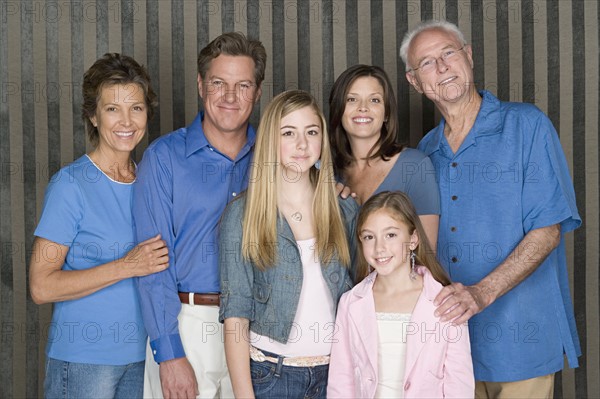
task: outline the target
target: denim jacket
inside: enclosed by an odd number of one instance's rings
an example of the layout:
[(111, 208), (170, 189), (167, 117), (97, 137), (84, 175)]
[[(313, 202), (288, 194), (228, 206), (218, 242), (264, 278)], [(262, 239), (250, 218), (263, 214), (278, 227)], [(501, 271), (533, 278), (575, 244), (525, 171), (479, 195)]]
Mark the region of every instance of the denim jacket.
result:
[[(219, 262), (221, 279), (221, 291), (219, 320), (236, 317), (249, 319), (250, 328), (254, 333), (268, 337), (280, 343), (287, 343), (297, 309), (303, 281), (303, 269), (297, 244), (289, 225), (284, 218), (278, 218), (277, 264), (262, 271), (243, 258), (241, 249), (243, 216), (245, 203), (245, 195), (229, 204), (223, 215), (220, 226), (219, 242), (220, 250)], [(335, 255), (330, 262), (320, 267), (336, 307), (342, 294), (352, 288), (352, 282), (349, 276), (349, 270), (338, 261)], [(358, 206), (352, 198), (338, 200), (349, 241), (351, 255), (355, 253), (354, 239), (356, 218)], [(353, 255), (350, 264), (355, 264)]]

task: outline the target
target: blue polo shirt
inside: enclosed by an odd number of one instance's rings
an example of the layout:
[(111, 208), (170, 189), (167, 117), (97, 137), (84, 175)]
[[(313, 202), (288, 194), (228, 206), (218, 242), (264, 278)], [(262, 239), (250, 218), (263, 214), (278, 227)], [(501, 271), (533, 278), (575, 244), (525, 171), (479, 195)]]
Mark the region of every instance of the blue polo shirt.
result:
[(556, 224), (561, 224), (561, 242), (532, 275), (469, 321), (475, 378), (481, 381), (516, 381), (553, 373), (563, 368), (565, 352), (571, 368), (578, 365), (577, 357), (581, 354), (569, 291), (564, 239), (564, 234), (582, 224), (576, 206), (574, 191), (558, 136), (550, 121), (538, 108), (531, 104), (502, 102), (486, 91), (481, 91), (483, 101), (474, 125), (457, 152), (453, 153), (444, 135), (444, 120), (424, 137), (418, 148), (432, 159), (440, 189), (441, 211), (437, 255), (453, 281), (469, 285), (477, 283), (506, 259), (529, 231)]

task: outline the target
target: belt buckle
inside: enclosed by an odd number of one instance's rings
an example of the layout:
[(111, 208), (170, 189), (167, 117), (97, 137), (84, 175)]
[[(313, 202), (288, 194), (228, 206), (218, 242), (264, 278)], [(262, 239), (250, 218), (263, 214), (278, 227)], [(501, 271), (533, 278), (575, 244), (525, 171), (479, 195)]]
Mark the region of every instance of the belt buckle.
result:
[(265, 355), (262, 351), (257, 348), (253, 346), (251, 346), (251, 358), (256, 361), (259, 362), (263, 362), (266, 360), (266, 356)]
[(194, 297), (195, 293), (193, 292), (189, 292), (188, 295), (188, 301), (189, 305), (194, 306), (195, 306)]

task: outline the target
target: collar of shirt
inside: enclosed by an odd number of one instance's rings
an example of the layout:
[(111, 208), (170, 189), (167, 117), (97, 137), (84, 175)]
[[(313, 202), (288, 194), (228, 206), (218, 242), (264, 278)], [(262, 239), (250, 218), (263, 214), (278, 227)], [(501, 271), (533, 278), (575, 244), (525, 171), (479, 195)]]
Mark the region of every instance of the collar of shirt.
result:
[(493, 94), (486, 90), (483, 90), (479, 92), (482, 97), (482, 103), (477, 117), (473, 126), (456, 154), (452, 154), (448, 143), (444, 135), (445, 119), (442, 118), (438, 126), (429, 133), (433, 134), (432, 138), (422, 150), (426, 155), (430, 156), (433, 152), (441, 150), (445, 153), (448, 152), (448, 158), (455, 156), (471, 145), (475, 145), (477, 138), (489, 135), (498, 134), (502, 132), (502, 124), (500, 118), (502, 113), (498, 112), (502, 104)]
[[(203, 131), (202, 122), (204, 118), (204, 112), (199, 112), (193, 122), (189, 125), (187, 129), (185, 155), (188, 157), (199, 150), (210, 145)], [(238, 155), (236, 160), (241, 158), (247, 154), (254, 145), (256, 137), (255, 129), (248, 122), (247, 133), (247, 139), (246, 143)]]

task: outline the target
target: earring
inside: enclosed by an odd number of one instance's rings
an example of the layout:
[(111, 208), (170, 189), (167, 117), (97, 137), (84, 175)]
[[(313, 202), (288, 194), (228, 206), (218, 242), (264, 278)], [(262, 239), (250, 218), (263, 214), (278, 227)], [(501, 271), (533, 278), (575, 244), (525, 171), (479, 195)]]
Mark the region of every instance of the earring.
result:
[(411, 249), (410, 251), (410, 255), (411, 269), (409, 276), (411, 280), (415, 280), (417, 275), (415, 268), (415, 262), (416, 256), (415, 252)]
[(321, 168), (321, 160), (319, 159), (314, 165), (314, 167), (318, 170), (322, 169)]

